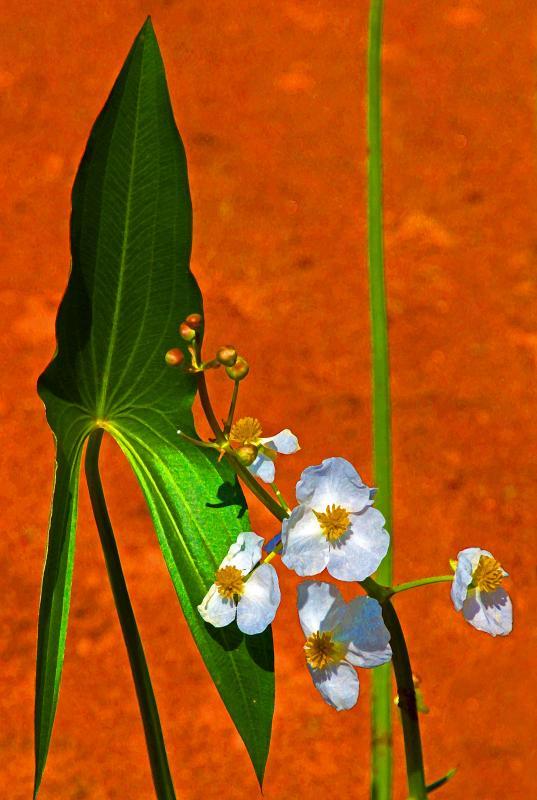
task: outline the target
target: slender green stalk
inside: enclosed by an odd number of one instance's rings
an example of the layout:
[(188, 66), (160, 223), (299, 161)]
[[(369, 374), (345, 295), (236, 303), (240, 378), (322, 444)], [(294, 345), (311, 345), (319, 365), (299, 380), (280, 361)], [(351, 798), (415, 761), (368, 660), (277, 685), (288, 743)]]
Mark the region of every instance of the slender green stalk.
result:
[(396, 594), (418, 587), (443, 582), (453, 582), (453, 574), (451, 575), (435, 576), (416, 580), (396, 585), (392, 588), (391, 593)]
[[(375, 482), (379, 488), (377, 506), (385, 516), (387, 529), (393, 536), (390, 400), (388, 341), (384, 272), (383, 239), (381, 93), (381, 55), (383, 0), (371, 0), (369, 22), (367, 86), (368, 195), (368, 255), (372, 344), (373, 414), (373, 453)], [(392, 793), (392, 689), (390, 664), (386, 664), (374, 670), (373, 677), (372, 721), (372, 773), (371, 800), (390, 800)], [(378, 582), (389, 586), (392, 581), (392, 547), (377, 571)]]
[(230, 432), (233, 422), (235, 412), (239, 389), (240, 381), (236, 380), (234, 383), (233, 392), (227, 419), (224, 428), (224, 432), (226, 435)]
[(290, 513), (290, 508), (288, 504), (282, 494), (275, 482), (271, 482), (271, 487), (276, 495), (280, 504), (285, 511)]
[(91, 503), (105, 558), (107, 570), (130, 663), (142, 719), (155, 790), (158, 800), (176, 800), (155, 698), (152, 687), (142, 644), (128, 592), (112, 527), (107, 508), (99, 472), (98, 459), (104, 430), (96, 430), (89, 436), (85, 462), (85, 471)]
[(457, 770), (455, 767), (447, 772), (444, 776), (437, 780), (427, 786), (427, 793), (429, 794), (438, 789), (442, 787), (456, 774)]
[(391, 635), (392, 661), (396, 681), (404, 739), (407, 777), (410, 800), (427, 800), (427, 793), (424, 775), (424, 769), (416, 697), (411, 666), (407, 648), (402, 629), (396, 613), (389, 599), (382, 606), (382, 610), (384, 621)]

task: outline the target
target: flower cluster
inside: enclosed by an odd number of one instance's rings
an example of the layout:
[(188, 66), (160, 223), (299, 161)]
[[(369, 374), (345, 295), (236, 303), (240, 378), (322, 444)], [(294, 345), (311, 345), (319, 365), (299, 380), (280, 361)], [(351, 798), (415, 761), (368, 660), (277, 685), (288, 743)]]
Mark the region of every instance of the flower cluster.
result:
[[(305, 469), (297, 486), (297, 506), (283, 523), (281, 534), (281, 554), (283, 563), (303, 577), (317, 575), (327, 568), (332, 577), (348, 581), (363, 580), (375, 571), (387, 552), (389, 541), (382, 514), (372, 507), (375, 491), (365, 485), (353, 466), (343, 458), (328, 458), (321, 465)], [(306, 640), (304, 647), (306, 662), (314, 683), (326, 702), (338, 710), (350, 709), (357, 702), (359, 687), (355, 666), (373, 667), (390, 660), (389, 634), (383, 622), (380, 603), (369, 597), (359, 597), (348, 604), (344, 602), (338, 589), (331, 583), (306, 581), (298, 586), (298, 614)], [(236, 618), (238, 628), (245, 634), (259, 633), (273, 621), (280, 601), (276, 572), (270, 564), (261, 562), (262, 539), (253, 533), (242, 533), (231, 547), (215, 574), (215, 580), (198, 609), (204, 620), (217, 627), (225, 626)], [(299, 442), (289, 430), (269, 439), (261, 439), (261, 429), (256, 420), (244, 418), (231, 429), (231, 438), (241, 443), (267, 447), (276, 452), (295, 452)], [(249, 469), (265, 480), (274, 480), (274, 458), (262, 452), (258, 458), (266, 459), (255, 472), (255, 461)]]
[[(239, 630), (248, 636), (262, 633), (274, 620), (281, 598), (277, 574), (270, 561), (278, 552), (284, 565), (302, 577), (316, 576), (326, 570), (332, 578), (342, 581), (363, 582), (372, 577), (388, 551), (390, 540), (383, 515), (374, 507), (376, 490), (367, 486), (353, 466), (343, 458), (333, 457), (304, 470), (296, 487), (296, 507), (288, 508), (275, 483), (277, 456), (294, 454), (300, 449), (297, 437), (288, 429), (264, 438), (259, 420), (253, 416), (233, 420), (239, 384), (248, 373), (248, 364), (230, 344), (220, 348), (213, 359), (204, 363), (201, 357), (201, 316), (193, 313), (182, 322), (179, 331), (190, 355), (190, 364), (185, 364), (182, 349), (168, 350), (166, 362), (198, 376), (202, 396), (208, 402), (204, 371), (223, 366), (234, 387), (229, 415), (221, 429), (209, 404), (205, 411), (217, 438), (206, 443), (177, 432), (195, 445), (217, 449), (221, 457), (230, 459), (236, 470), (269, 505), (275, 502), (255, 479), (270, 485), (279, 501), (275, 515), (283, 519), (280, 533), (264, 549), (272, 551), (263, 559), (264, 539), (253, 532), (240, 533), (215, 572), (214, 581), (197, 608), (205, 623), (221, 628), (235, 622)], [(359, 682), (355, 667), (375, 667), (391, 660), (390, 635), (384, 623), (381, 603), (371, 596), (360, 596), (346, 604), (334, 583), (307, 580), (298, 585), (298, 615), (305, 639), (304, 650), (306, 664), (316, 688), (327, 703), (339, 711), (353, 707), (358, 700)], [(475, 547), (462, 550), (453, 566), (455, 575), (417, 581), (391, 588), (374, 584), (381, 593), (377, 595), (382, 604), (398, 591), (438, 580), (452, 580), (451, 595), (454, 606), (472, 626), (493, 636), (508, 634), (512, 628), (512, 605), (501, 583), (507, 574), (489, 551)]]

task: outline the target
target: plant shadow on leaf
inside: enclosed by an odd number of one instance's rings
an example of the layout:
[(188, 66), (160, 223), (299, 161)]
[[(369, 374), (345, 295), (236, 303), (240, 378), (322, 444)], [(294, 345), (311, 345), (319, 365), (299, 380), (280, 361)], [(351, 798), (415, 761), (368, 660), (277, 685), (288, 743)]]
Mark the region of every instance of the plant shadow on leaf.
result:
[(246, 644), (246, 648), (253, 661), (262, 669), (267, 672), (274, 673), (274, 654), (271, 628), (269, 627), (265, 632), (255, 635), (245, 636)]
[(210, 624), (211, 623), (204, 622), (205, 629), (212, 639), (225, 650), (228, 651), (237, 649), (245, 638), (243, 633), (238, 628), (236, 622), (234, 622), (222, 628), (217, 628)]
[(217, 509), (232, 506), (239, 506), (237, 517), (239, 520), (244, 516), (247, 510), (246, 501), (237, 482), (233, 483), (226, 481), (218, 488), (217, 495), (220, 503), (206, 503), (206, 507)]
[(270, 627), (262, 633), (255, 635), (245, 635), (239, 629), (235, 621), (230, 624), (222, 628), (217, 628), (209, 623), (204, 623), (205, 628), (210, 637), (223, 649), (227, 651), (238, 649), (244, 640), (246, 649), (254, 662), (262, 669), (267, 672), (274, 672), (274, 656), (272, 642), (272, 635)]

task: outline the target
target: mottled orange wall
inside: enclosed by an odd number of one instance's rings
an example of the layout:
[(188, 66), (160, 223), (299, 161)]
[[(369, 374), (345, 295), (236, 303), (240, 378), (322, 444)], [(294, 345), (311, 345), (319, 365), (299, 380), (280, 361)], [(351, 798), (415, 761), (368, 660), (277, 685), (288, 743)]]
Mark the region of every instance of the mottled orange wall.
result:
[[(253, 365), (239, 411), (260, 416), (268, 433), (289, 426), (299, 434), (303, 450), (280, 464), (280, 481), (290, 495), (301, 468), (330, 455), (345, 455), (371, 480), (369, 338), (364, 240), (364, 58), (367, 3), (332, 0), (134, 2), (36, 2), (4, 0), (0, 37), (1, 187), (1, 355), (2, 377), (0, 636), (0, 797), (27, 800), (31, 787), (33, 678), (37, 605), (52, 475), (53, 443), (34, 389), (37, 376), (54, 351), (53, 320), (68, 271), (69, 191), (86, 137), (144, 16), (151, 11), (165, 58), (174, 106), (188, 154), (195, 211), (194, 268), (205, 295), (209, 347), (230, 340), (242, 348)], [(535, 703), (530, 675), (535, 674), (535, 478), (536, 258), (537, 250), (534, 147), (536, 14), (533, 0), (415, 1), (387, 0), (385, 32), (385, 133), (386, 243), (393, 374), (397, 578), (401, 580), (446, 570), (447, 561), (463, 546), (478, 545), (491, 549), (509, 571), (516, 610), (516, 632), (503, 641), (473, 631), (451, 608), (447, 586), (419, 590), (397, 600), (431, 714), (422, 720), (429, 779), (459, 765), (459, 774), (440, 796), (448, 800), (525, 800), (534, 795)], [(64, 679), (42, 800), (149, 799), (152, 790), (130, 675), (85, 494), (82, 490), (76, 571)], [(139, 491), (114, 445), (106, 448), (106, 488), (154, 679), (179, 798), (189, 799), (258, 796), (253, 771), (192, 644), (157, 547)], [(356, 711), (338, 714), (320, 702), (305, 671), (294, 604), (295, 578), (279, 569), (285, 597), (275, 625), (277, 697), (273, 744), (266, 777), (266, 800), (367, 796), (369, 675), (362, 675), (363, 695)], [(273, 521), (253, 508), (254, 528), (268, 537), (277, 531)], [(400, 782), (396, 799), (407, 797)]]

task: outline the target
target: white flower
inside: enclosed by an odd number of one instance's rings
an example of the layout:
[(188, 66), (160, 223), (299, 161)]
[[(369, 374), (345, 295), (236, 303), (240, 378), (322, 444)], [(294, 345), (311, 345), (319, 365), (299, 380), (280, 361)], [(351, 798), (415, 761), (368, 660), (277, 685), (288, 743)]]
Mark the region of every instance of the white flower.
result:
[(391, 660), (390, 635), (383, 622), (380, 604), (370, 597), (359, 597), (346, 604), (336, 586), (325, 582), (305, 581), (298, 586), (298, 610), (301, 627), (306, 637), (305, 650), (307, 665), (314, 683), (325, 701), (339, 711), (352, 708), (357, 702), (359, 691), (359, 680), (354, 666), (374, 667)]
[(215, 580), (198, 608), (199, 613), (205, 621), (216, 627), (223, 627), (229, 624), (236, 618), (238, 627), (244, 634), (261, 634), (274, 619), (281, 597), (276, 570), (270, 564), (262, 564), (249, 574), (261, 558), (263, 539), (251, 531), (239, 534), (236, 542), (230, 548), (215, 575)]
[(307, 468), (303, 473), (297, 485), (296, 495), (299, 504), (282, 524), (282, 562), (302, 576), (316, 575), (326, 568), (334, 578), (347, 581), (360, 581), (373, 574), (386, 554), (389, 546), (389, 535), (384, 529), (385, 519), (379, 511), (371, 507), (376, 491), (366, 486), (353, 466), (343, 458), (330, 458), (323, 461), (321, 465)]
[(251, 473), (265, 482), (270, 483), (274, 482), (275, 476), (275, 461), (277, 454), (293, 454), (300, 449), (297, 437), (287, 428), (272, 437), (261, 437), (262, 429), (258, 420), (251, 417), (245, 417), (238, 420), (232, 427), (230, 434), (230, 439), (243, 445), (252, 445), (258, 449), (256, 458), (248, 468)]
[(474, 547), (460, 551), (451, 589), (452, 601), (457, 611), (462, 610), (463, 616), (472, 626), (493, 636), (510, 634), (512, 627), (512, 605), (508, 594), (501, 586), (502, 579), (508, 575), (489, 551)]

